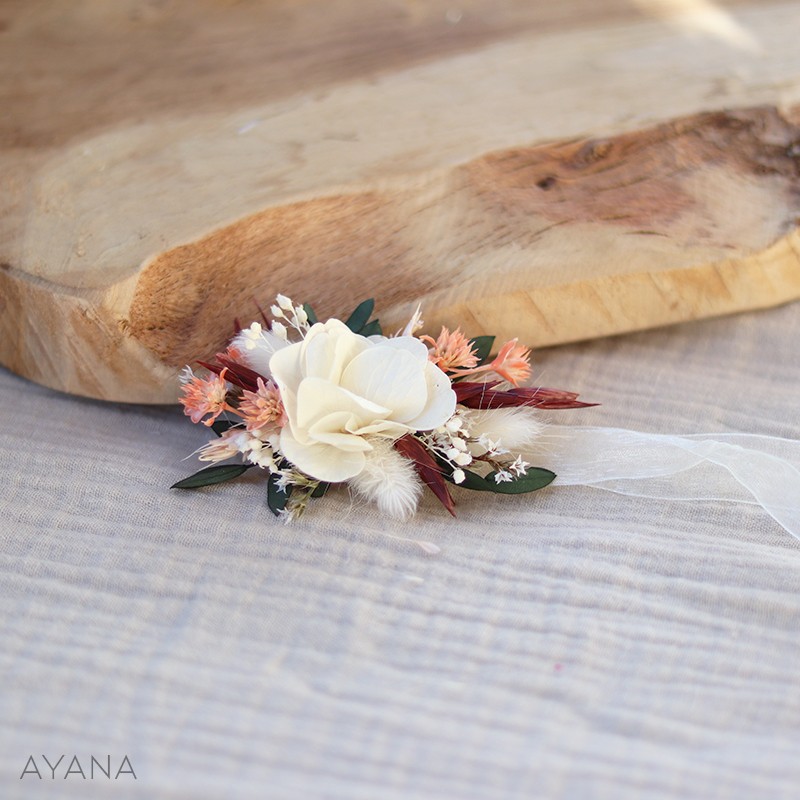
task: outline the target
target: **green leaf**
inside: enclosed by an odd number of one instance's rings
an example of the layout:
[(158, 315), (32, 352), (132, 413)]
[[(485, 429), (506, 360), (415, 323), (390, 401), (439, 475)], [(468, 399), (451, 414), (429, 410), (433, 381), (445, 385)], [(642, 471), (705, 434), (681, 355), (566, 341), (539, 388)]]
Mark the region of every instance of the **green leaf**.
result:
[[(462, 488), (478, 491), (493, 491), (492, 486), (488, 485), (483, 477), (475, 473), (468, 470), (463, 470), (465, 476), (465, 480), (459, 484), (455, 484), (450, 474), (444, 473), (444, 477), (449, 481)], [(449, 467), (444, 468), (449, 470)]]
[(379, 320), (375, 319), (366, 324), (360, 331), (360, 334), (365, 337), (368, 337), (374, 335), (382, 335), (382, 329)]
[(311, 494), (311, 498), (318, 498), (323, 497), (329, 488), (331, 483), (320, 482), (316, 487)]
[(285, 491), (280, 490), (277, 485), (279, 475), (275, 474), (271, 474), (268, 481), (267, 488), (267, 502), (270, 509), (275, 516), (279, 516), (281, 511), (285, 509), (291, 494), (292, 486), (288, 484)]
[(212, 423), (211, 428), (216, 435), (220, 436), (237, 423), (232, 422), (227, 420), (221, 420), (217, 419)]
[(237, 477), (253, 466), (249, 464), (230, 464), (226, 465), (217, 465), (203, 469), (189, 477), (175, 483), (169, 488), (188, 489), (194, 489), (227, 481)]
[(556, 474), (549, 470), (541, 468), (528, 468), (527, 473), (507, 482), (494, 483), (494, 472), (489, 473), (485, 479), (487, 483), (491, 483), (493, 487), (492, 491), (496, 493), (509, 494), (521, 494), (535, 491), (549, 485), (556, 478)]
[(360, 333), (362, 329), (367, 324), (374, 309), (374, 299), (368, 299), (359, 304), (345, 322), (346, 326), (352, 331), (356, 333)]
[(312, 307), (309, 303), (304, 303), (303, 308), (307, 316), (310, 325), (316, 324), (318, 321), (317, 315)]
[[(527, 473), (508, 482), (496, 483), (494, 479), (495, 472), (491, 472), (484, 477), (468, 470), (464, 470), (465, 479), (462, 483), (454, 485), (470, 490), (483, 491), (504, 494), (519, 494), (533, 492), (550, 484), (555, 479), (556, 474), (549, 470), (541, 468), (528, 468)], [(454, 483), (451, 475), (445, 474), (446, 479)]]
[(495, 336), (479, 336), (471, 339), (470, 342), (478, 360), (478, 365), (484, 365), (488, 360), (495, 340)]

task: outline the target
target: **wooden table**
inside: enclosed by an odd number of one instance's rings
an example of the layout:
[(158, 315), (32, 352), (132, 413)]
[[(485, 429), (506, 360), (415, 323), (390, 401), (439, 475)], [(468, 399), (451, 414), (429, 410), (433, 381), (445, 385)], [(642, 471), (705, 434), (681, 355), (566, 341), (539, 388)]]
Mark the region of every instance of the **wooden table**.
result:
[(800, 149), (800, 50), (800, 2), (711, 2), (707, 0), (426, 1), (359, 3), (349, 0), (238, 2), (211, 0), (50, 3), (21, 0), (0, 8), (0, 362), (28, 378), (68, 392), (114, 400), (162, 403), (175, 400), (177, 369), (222, 347), (236, 317), (247, 320), (279, 291), (313, 303), (324, 315), (344, 313), (365, 296), (375, 295), (386, 328), (399, 327), (420, 300), (431, 332), (443, 323), (477, 334), (518, 335), (536, 347), (780, 303), (800, 297), (798, 156)]

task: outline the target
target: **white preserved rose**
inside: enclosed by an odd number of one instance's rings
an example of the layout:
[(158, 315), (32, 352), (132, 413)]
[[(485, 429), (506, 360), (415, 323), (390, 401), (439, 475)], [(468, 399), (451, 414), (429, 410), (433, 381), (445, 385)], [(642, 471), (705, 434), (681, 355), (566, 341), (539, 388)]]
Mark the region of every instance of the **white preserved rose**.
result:
[(370, 436), (394, 440), (409, 432), (431, 430), (444, 424), (455, 411), (456, 397), (448, 377), (429, 360), (427, 346), (416, 337), (402, 336), (386, 339), (370, 339), (354, 333), (341, 321), (333, 319), (312, 326), (303, 341), (278, 350), (270, 359), (270, 372), (279, 387), (289, 423), (281, 431), (280, 448), (287, 459), (308, 475), (321, 481), (340, 482), (360, 474), (371, 449)]

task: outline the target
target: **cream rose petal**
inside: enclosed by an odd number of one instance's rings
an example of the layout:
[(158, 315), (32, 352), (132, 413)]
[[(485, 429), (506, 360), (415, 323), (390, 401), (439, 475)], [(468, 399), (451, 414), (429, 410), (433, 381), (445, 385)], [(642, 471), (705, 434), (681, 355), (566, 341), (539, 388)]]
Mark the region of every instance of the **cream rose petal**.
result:
[(353, 415), (358, 422), (358, 427), (368, 424), (376, 419), (383, 419), (389, 416), (390, 409), (373, 402), (327, 380), (312, 377), (302, 380), (297, 390), (297, 412), (293, 422), (299, 428), (308, 428), (321, 418), (335, 412), (346, 412)]
[(424, 363), (429, 361), (428, 348), (424, 343), (415, 337), (407, 336), (400, 336), (386, 339), (381, 343), (382, 345), (407, 352), (412, 355), (419, 361)]
[(300, 359), (303, 343), (293, 344), (274, 353), (269, 362), (269, 369), (272, 376), (281, 391), (281, 396), (285, 406), (294, 405), (296, 400), (296, 391), (303, 377), (300, 367)]
[(456, 395), (452, 388), (451, 382), (445, 373), (428, 361), (425, 371), (425, 376), (428, 388), (427, 396), (428, 402), (419, 415), (413, 419), (408, 421), (408, 425), (416, 430), (431, 430), (442, 425), (455, 413), (456, 401)]
[(301, 471), (318, 480), (329, 482), (339, 482), (348, 480), (361, 472), (365, 463), (365, 452), (342, 450), (327, 444), (316, 443), (312, 444), (301, 444), (294, 437), (288, 425), (282, 429), (280, 440), (280, 448), (284, 456)]
[(382, 344), (409, 353), (423, 366), (427, 389), (426, 403), (420, 413), (412, 418), (401, 420), (414, 430), (430, 430), (440, 426), (455, 412), (456, 396), (450, 380), (445, 373), (429, 361), (428, 348), (424, 343), (415, 337), (407, 336), (399, 336), (385, 340)]
[(343, 369), (360, 353), (372, 346), (369, 340), (354, 333), (341, 321), (333, 319), (323, 323), (317, 323), (312, 327), (302, 343), (301, 367), (304, 377), (317, 377), (326, 379), (339, 384)]
[(376, 345), (356, 356), (344, 370), (341, 377), (341, 386), (354, 394), (367, 399), (385, 408), (389, 417), (397, 422), (404, 422), (419, 415), (425, 406), (428, 390), (425, 375), (414, 356), (405, 351)]
[(342, 411), (328, 414), (317, 420), (308, 430), (308, 438), (311, 442), (332, 445), (338, 449), (352, 451), (365, 451), (370, 449), (370, 445), (359, 433), (360, 426), (358, 420), (352, 413)]

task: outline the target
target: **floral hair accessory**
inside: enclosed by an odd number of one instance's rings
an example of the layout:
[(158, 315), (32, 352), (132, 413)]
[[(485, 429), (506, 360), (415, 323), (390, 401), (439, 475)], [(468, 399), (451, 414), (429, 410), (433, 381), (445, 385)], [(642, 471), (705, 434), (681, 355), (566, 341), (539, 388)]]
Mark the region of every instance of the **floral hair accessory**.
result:
[(193, 489), (234, 479), (253, 467), (265, 473), (269, 509), (287, 521), (300, 517), (312, 499), (321, 498), (332, 484), (346, 484), (354, 494), (376, 503), (383, 512), (402, 519), (414, 514), (424, 486), (428, 487), (451, 514), (455, 514), (451, 486), (503, 494), (527, 493), (546, 487), (556, 476), (552, 470), (529, 465), (522, 456), (543, 431), (537, 410), (587, 407), (572, 392), (519, 385), (531, 375), (530, 351), (513, 338), (492, 355), (494, 336), (469, 339), (460, 331), (443, 328), (437, 338), (416, 335), (422, 326), (419, 308), (403, 331), (384, 337), (378, 319), (372, 319), (374, 300), (363, 301), (344, 322), (335, 318), (319, 323), (312, 308), (278, 294), (271, 316), (238, 330), (227, 349), (209, 362), (198, 362), (209, 374), (198, 377), (188, 366), (182, 374), (184, 412), (192, 421), (212, 428), (216, 437), (198, 450), (198, 458), (215, 464), (175, 484), (171, 488)]

